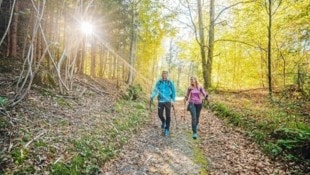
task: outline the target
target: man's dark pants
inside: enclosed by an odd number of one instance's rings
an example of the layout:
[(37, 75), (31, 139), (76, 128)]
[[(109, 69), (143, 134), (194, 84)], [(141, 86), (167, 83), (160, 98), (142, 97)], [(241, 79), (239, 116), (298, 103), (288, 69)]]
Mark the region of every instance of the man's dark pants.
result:
[[(158, 105), (158, 115), (162, 123), (166, 125), (165, 129), (168, 129), (169, 131), (170, 126), (171, 116), (170, 118), (171, 108), (171, 103), (169, 102), (159, 102)], [(166, 118), (164, 118), (164, 111), (165, 109)]]

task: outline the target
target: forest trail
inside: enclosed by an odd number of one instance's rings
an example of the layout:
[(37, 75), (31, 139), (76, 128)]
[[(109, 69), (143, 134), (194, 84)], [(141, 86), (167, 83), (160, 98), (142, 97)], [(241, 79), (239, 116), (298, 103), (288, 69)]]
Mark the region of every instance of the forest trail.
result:
[[(255, 144), (244, 137), (241, 132), (233, 130), (231, 127), (224, 125), (222, 121), (215, 117), (210, 111), (203, 109), (201, 115), (199, 135), (197, 140), (193, 140), (190, 123), (191, 119), (190, 114), (184, 110), (184, 103), (180, 101), (175, 104), (176, 108), (177, 128), (173, 111), (172, 112), (172, 119), (169, 137), (164, 137), (160, 125), (156, 109), (152, 112), (150, 120), (147, 125), (141, 126), (141, 130), (124, 146), (118, 157), (106, 163), (102, 168), (103, 174), (167, 174), (171, 175), (178, 174), (288, 174), (281, 165), (281, 163), (272, 161), (266, 156), (262, 152)], [(181, 120), (181, 116), (185, 116), (185, 120)]]

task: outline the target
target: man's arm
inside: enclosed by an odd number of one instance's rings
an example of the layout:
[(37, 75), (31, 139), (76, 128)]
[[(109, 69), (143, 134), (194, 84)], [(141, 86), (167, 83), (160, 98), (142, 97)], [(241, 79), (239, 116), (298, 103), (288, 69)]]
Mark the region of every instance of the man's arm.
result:
[(158, 91), (158, 87), (159, 83), (157, 81), (151, 95), (151, 99), (155, 99), (154, 98), (158, 93), (159, 89)]

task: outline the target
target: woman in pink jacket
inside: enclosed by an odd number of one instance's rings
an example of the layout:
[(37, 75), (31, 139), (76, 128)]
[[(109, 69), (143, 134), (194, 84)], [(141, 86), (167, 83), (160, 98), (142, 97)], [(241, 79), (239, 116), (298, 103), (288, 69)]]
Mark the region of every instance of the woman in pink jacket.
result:
[(187, 110), (190, 111), (192, 119), (192, 123), (193, 139), (197, 139), (198, 136), (197, 133), (199, 121), (199, 118), (202, 107), (202, 103), (203, 99), (207, 98), (208, 95), (207, 94), (202, 86), (199, 86), (199, 84), (196, 77), (191, 77), (190, 80), (190, 86), (187, 91), (187, 94), (184, 99), (188, 101), (188, 105)]

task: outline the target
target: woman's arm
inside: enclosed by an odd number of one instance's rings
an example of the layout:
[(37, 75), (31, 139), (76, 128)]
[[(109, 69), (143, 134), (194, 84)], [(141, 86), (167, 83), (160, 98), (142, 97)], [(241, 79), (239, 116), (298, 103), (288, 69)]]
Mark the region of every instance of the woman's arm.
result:
[(189, 101), (190, 94), (191, 90), (190, 86), (187, 91), (187, 93), (185, 97), (185, 100), (188, 101)]
[(208, 95), (203, 87), (200, 87), (200, 91), (203, 95), (206, 99), (208, 96)]

